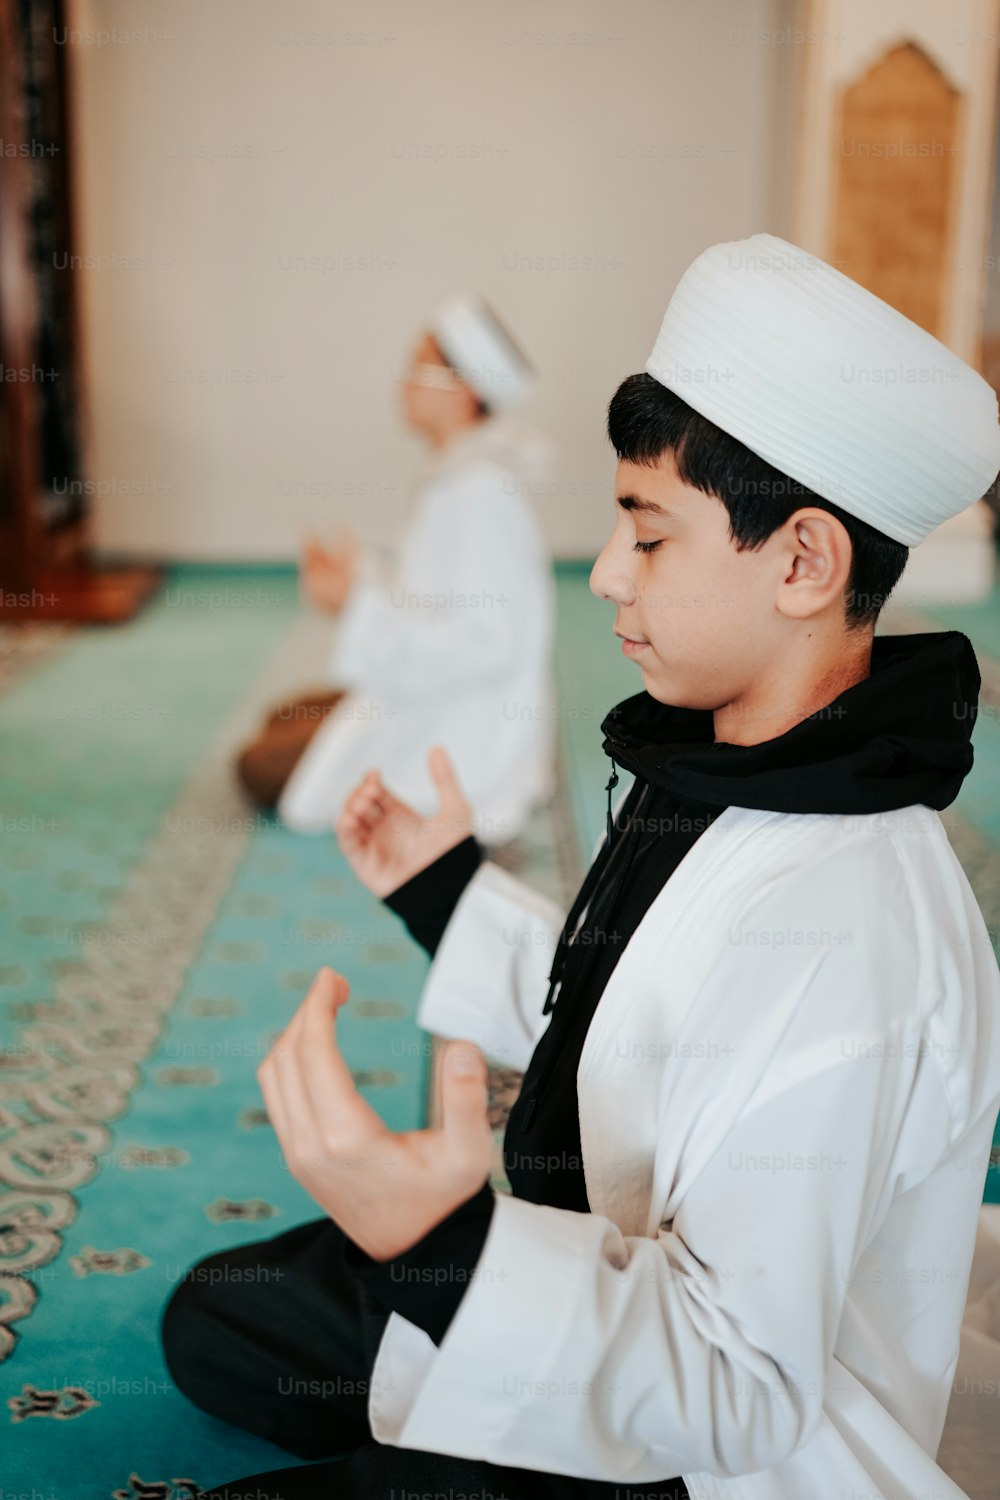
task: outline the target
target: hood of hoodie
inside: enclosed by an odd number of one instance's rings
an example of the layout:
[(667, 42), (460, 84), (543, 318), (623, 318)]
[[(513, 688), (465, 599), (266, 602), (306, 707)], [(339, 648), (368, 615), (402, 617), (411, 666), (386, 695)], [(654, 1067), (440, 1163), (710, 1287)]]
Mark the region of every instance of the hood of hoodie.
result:
[(873, 637), (870, 677), (846, 689), (833, 702), (773, 739), (746, 746), (715, 742), (713, 712), (661, 704), (644, 691), (619, 703), (602, 722), (605, 751), (617, 765), (685, 800), (794, 813), (877, 813), (921, 803), (940, 811), (954, 800), (974, 761), (971, 734), (977, 711), (981, 677), (972, 644), (963, 632), (947, 631)]

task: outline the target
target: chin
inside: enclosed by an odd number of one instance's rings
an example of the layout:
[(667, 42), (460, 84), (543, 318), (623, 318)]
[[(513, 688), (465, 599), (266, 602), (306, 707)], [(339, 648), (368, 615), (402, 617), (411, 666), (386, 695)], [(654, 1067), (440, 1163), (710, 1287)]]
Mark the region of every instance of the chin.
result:
[(650, 697), (663, 704), (675, 707), (686, 707), (683, 690), (678, 686), (674, 686), (664, 681), (655, 674), (642, 670), (641, 674), (643, 687)]
[(642, 675), (643, 687), (650, 697), (659, 702), (670, 707), (695, 710), (714, 710), (717, 705), (713, 702), (702, 702), (703, 695), (693, 690), (687, 690), (680, 684), (672, 683), (643, 670)]

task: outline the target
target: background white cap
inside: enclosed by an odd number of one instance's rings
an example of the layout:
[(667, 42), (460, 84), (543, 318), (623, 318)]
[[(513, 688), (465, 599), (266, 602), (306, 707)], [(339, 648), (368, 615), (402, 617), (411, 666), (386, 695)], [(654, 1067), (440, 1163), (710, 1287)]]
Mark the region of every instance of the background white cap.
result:
[(432, 315), (427, 326), (444, 355), (478, 397), (494, 410), (507, 410), (519, 403), (529, 391), (533, 382), (533, 371), (527, 360), (484, 298), (470, 294), (456, 294), (439, 306)]

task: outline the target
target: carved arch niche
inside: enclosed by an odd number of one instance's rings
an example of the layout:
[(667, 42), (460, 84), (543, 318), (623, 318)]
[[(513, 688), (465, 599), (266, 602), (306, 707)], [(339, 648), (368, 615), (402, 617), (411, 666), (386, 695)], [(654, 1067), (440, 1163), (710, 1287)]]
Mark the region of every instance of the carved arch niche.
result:
[(962, 96), (927, 53), (910, 41), (888, 49), (858, 80), (843, 91), (834, 136), (834, 260), (838, 267), (936, 336), (941, 336), (947, 304), (951, 231), (964, 120)]

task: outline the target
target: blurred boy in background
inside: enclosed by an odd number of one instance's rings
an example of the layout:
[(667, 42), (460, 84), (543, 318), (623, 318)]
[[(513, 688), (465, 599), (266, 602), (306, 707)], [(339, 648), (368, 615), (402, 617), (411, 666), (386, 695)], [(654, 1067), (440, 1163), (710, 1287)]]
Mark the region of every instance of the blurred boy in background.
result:
[(447, 744), (474, 807), (480, 834), (488, 844), (505, 844), (519, 832), (534, 806), (551, 792), (554, 735), (550, 662), (554, 610), (550, 566), (528, 495), (545, 478), (549, 445), (542, 436), (508, 415), (530, 389), (532, 368), (483, 299), (460, 294), (438, 308), (416, 345), (402, 389), (404, 419), (426, 442), (430, 453), (419, 478), (393, 578), (382, 577), (376, 557), (348, 533), (330, 550), (312, 538), (304, 551), (301, 582), (310, 604), (339, 621), (328, 669), (330, 688), (280, 704), (238, 758), (237, 772), (250, 797), (262, 807), (276, 806), (285, 822), (301, 832), (327, 831), (364, 768), (377, 764), (388, 784), (417, 809), (428, 814), (438, 801), (426, 754), (435, 743)]

